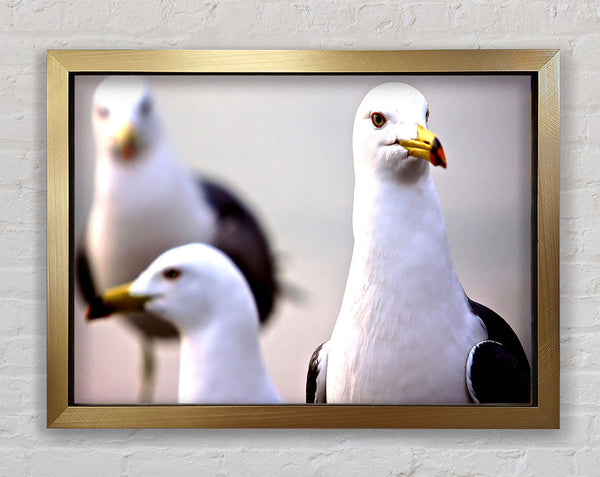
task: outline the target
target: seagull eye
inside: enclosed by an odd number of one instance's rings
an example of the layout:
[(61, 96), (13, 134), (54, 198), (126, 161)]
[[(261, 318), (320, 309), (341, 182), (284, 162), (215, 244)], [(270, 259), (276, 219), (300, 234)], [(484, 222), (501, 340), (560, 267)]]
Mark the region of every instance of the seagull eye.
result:
[(384, 115), (378, 112), (373, 112), (371, 115), (371, 119), (374, 126), (378, 128), (380, 128), (386, 123), (386, 119)]
[(140, 111), (143, 116), (146, 116), (151, 112), (152, 108), (152, 103), (149, 99), (145, 99), (141, 104), (140, 107)]
[(97, 116), (102, 119), (105, 119), (109, 117), (110, 113), (109, 109), (107, 107), (99, 106), (101, 107), (97, 107), (96, 112)]
[(177, 268), (169, 268), (163, 271), (163, 277), (168, 280), (174, 280), (178, 279), (181, 275), (181, 270)]
[(426, 112), (426, 121), (428, 121), (430, 112), (429, 109), (429, 107)]

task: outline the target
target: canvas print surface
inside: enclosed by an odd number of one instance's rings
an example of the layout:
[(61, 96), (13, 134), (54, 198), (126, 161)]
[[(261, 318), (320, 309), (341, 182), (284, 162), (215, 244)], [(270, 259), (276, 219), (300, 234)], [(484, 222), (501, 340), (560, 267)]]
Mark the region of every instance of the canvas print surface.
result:
[[(146, 271), (123, 296), (112, 290), (119, 306), (98, 314), (120, 315), (91, 321), (80, 289), (75, 291), (74, 340), (74, 399), (76, 404), (212, 402), (305, 403), (308, 365), (316, 348), (331, 338), (341, 309), (360, 318), (378, 313), (397, 317), (336, 330), (339, 343), (354, 345), (336, 349), (328, 363), (337, 378), (328, 385), (329, 402), (405, 404), (462, 404), (474, 389), (467, 378), (455, 393), (441, 381), (445, 364), (455, 359), (446, 342), (489, 341), (477, 351), (484, 357), (499, 352), (483, 330), (460, 321), (430, 320), (432, 312), (452, 315), (451, 287), (462, 286), (469, 298), (494, 310), (513, 329), (531, 363), (531, 93), (529, 76), (456, 75), (446, 76), (209, 75), (128, 77), (124, 84), (139, 81), (139, 91), (116, 83), (103, 93), (106, 76), (77, 75), (75, 81), (74, 138), (74, 229), (76, 249), (91, 249), (89, 261), (99, 294)], [(407, 139), (430, 143), (437, 137), (442, 152), (417, 153), (418, 171), (427, 168), (435, 188), (421, 200), (388, 191), (370, 175), (395, 176), (402, 192), (421, 179), (400, 170), (394, 155), (386, 152), (375, 165), (366, 145), (376, 144), (393, 125), (406, 130)], [(142, 321), (154, 296), (168, 296), (166, 289), (152, 288), (160, 278), (180, 295), (151, 309), (161, 320), (142, 326), (122, 317), (135, 311)], [(208, 336), (194, 327), (186, 317), (208, 316), (225, 305), (233, 307), (213, 315), (228, 322)], [(369, 90), (386, 83), (404, 83), (412, 88), (382, 88), (356, 123), (357, 110)], [(193, 237), (226, 250), (223, 254), (203, 246), (179, 249), (155, 261), (160, 253)], [(437, 267), (456, 270), (456, 282), (435, 279)], [(360, 236), (366, 259), (353, 258), (354, 236)], [(218, 222), (218, 215), (235, 209), (233, 222)], [(501, 377), (477, 370), (477, 383)], [(440, 248), (439, 230), (447, 234), (448, 254)], [(422, 132), (413, 119), (416, 113), (427, 117)], [(125, 128), (132, 113), (143, 126)], [(423, 147), (393, 140), (395, 148)], [(485, 362), (467, 351), (463, 361)], [(429, 209), (439, 196), (440, 217)], [(482, 314), (482, 309), (466, 301), (465, 309)], [(194, 190), (181, 176), (194, 175)], [(391, 297), (398, 288), (407, 291), (398, 299)], [(192, 275), (191, 291), (185, 291), (185, 280)], [(151, 385), (144, 384), (144, 373), (152, 373)], [(357, 151), (366, 158), (356, 168)], [(276, 285), (269, 280), (271, 259)], [(349, 384), (368, 375), (364, 385)], [(389, 361), (389, 353), (399, 353), (398, 361)], [(186, 199), (199, 195), (201, 206)], [(132, 304), (133, 290), (143, 299)], [(109, 160), (117, 156), (119, 173)], [(350, 271), (352, 291), (345, 293)], [(396, 387), (415, 391), (395, 394)], [(419, 308), (410, 303), (418, 296)], [(120, 147), (111, 142), (118, 135)]]

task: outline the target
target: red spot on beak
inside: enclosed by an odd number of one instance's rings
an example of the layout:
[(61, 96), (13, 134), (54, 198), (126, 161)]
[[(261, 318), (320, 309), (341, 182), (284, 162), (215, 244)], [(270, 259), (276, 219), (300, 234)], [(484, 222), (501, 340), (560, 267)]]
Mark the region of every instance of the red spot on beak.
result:
[(125, 159), (129, 160), (133, 158), (135, 154), (135, 149), (132, 144), (127, 144), (123, 146), (122, 151), (122, 157)]
[(447, 164), (444, 151), (442, 146), (439, 140), (435, 138), (432, 145), (432, 148), (430, 152), (430, 162), (435, 166), (441, 166), (446, 169)]

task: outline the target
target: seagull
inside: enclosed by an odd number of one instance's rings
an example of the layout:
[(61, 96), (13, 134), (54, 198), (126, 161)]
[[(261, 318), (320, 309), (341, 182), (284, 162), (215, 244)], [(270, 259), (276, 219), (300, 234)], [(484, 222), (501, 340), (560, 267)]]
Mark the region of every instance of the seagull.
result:
[[(228, 255), (245, 276), (256, 301), (261, 322), (265, 322), (271, 313), (278, 290), (274, 262), (265, 232), (252, 212), (228, 189), (215, 181), (199, 176), (176, 161), (167, 138), (162, 129), (157, 108), (147, 83), (137, 76), (110, 76), (99, 84), (94, 94), (92, 118), (96, 147), (93, 199), (88, 221), (75, 256), (75, 267), (78, 287), (85, 302), (92, 308), (101, 306), (97, 298), (98, 292), (134, 278), (165, 250), (191, 242), (210, 243)], [(151, 402), (154, 386), (155, 338), (172, 339), (178, 337), (177, 330), (167, 321), (147, 313), (132, 313), (124, 316), (124, 321), (139, 333), (142, 351), (142, 366), (139, 402)]]
[[(281, 397), (266, 372), (259, 348), (259, 324), (258, 311), (250, 288), (244, 276), (229, 257), (211, 245), (200, 243), (191, 243), (168, 250), (159, 256), (132, 282), (109, 289), (100, 298), (104, 305), (102, 313), (150, 312), (171, 323), (181, 335), (181, 347), (178, 403), (185, 404), (273, 404), (281, 402)], [(87, 318), (94, 319), (102, 317), (91, 313)]]
[(305, 397), (308, 403), (409, 404), (530, 403), (531, 371), (525, 352), (515, 333), (499, 315), (468, 297), (458, 279), (453, 263), (440, 203), (428, 165), (447, 167), (445, 155), (439, 139), (427, 129), (429, 107), (425, 97), (416, 89), (403, 83), (385, 83), (374, 88), (363, 98), (355, 116), (353, 134), (355, 181), (353, 215), (354, 247), (343, 300), (330, 340), (319, 346), (310, 359)]

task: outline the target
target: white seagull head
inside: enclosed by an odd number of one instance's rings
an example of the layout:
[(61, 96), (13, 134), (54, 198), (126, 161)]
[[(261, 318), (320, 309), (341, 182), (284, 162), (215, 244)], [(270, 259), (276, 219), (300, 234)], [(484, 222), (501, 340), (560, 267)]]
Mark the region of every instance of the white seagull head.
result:
[[(102, 300), (109, 313), (144, 311), (154, 313), (169, 321), (183, 333), (204, 328), (210, 324), (212, 319), (229, 320), (251, 320), (253, 326), (258, 327), (258, 313), (249, 287), (243, 275), (231, 260), (221, 251), (210, 245), (202, 243), (193, 243), (169, 249), (156, 258), (133, 282), (118, 286), (109, 290), (102, 295)], [(91, 316), (97, 318), (102, 316)]]
[(93, 100), (93, 125), (97, 147), (100, 154), (125, 163), (131, 162), (142, 156), (144, 152), (150, 148), (158, 135), (160, 127), (154, 104), (149, 87), (141, 78), (134, 76), (111, 76), (104, 80), (96, 89)]
[(429, 106), (424, 96), (416, 89), (404, 83), (384, 83), (370, 90), (359, 105), (354, 121), (353, 146), (355, 167), (357, 171), (369, 171), (377, 177), (390, 178), (394, 180), (421, 175), (427, 166), (426, 161), (446, 167), (445, 157), (441, 146), (435, 135), (426, 129), (429, 115)]

